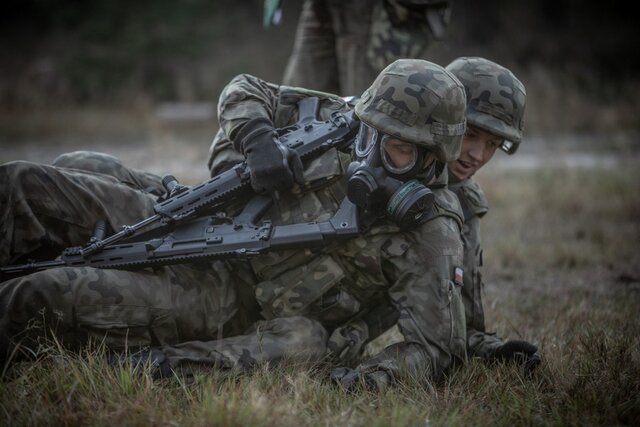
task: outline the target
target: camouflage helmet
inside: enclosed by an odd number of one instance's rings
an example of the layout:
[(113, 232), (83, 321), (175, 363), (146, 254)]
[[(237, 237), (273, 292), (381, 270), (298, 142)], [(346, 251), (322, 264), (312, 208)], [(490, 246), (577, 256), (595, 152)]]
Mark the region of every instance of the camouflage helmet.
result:
[(467, 98), (467, 121), (469, 125), (475, 126), (499, 136), (507, 141), (500, 147), (509, 154), (513, 154), (517, 149), (522, 139), (526, 94), (525, 87), (515, 76), (511, 71), (489, 60), (479, 57), (461, 57), (450, 63), (446, 68), (457, 77), (464, 86)]
[(452, 74), (440, 66), (424, 60), (412, 59), (400, 59), (387, 66), (378, 76), (370, 87), (365, 91), (355, 107), (355, 112), (362, 121), (382, 132), (411, 143), (422, 146), (435, 153), (438, 159), (446, 163), (458, 157), (465, 128), (465, 99), (463, 86)]

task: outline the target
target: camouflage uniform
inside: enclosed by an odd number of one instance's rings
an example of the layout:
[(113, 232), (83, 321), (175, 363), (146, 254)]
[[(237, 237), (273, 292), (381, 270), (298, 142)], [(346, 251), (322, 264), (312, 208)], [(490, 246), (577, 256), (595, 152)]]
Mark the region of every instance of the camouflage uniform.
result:
[[(515, 153), (522, 139), (526, 94), (524, 86), (509, 70), (484, 58), (474, 57), (460, 57), (447, 66), (447, 70), (453, 73), (464, 86), (468, 104), (467, 123), (505, 139), (500, 149), (510, 154)], [(482, 299), (484, 285), (480, 269), (483, 263), (483, 256), (480, 234), (480, 220), (488, 211), (488, 202), (480, 186), (470, 178), (460, 180), (453, 173), (449, 173), (450, 189), (458, 196), (464, 215), (462, 238), (464, 245), (465, 271), (463, 293), (467, 324), (467, 349), (470, 355), (489, 359), (504, 342), (494, 334), (486, 332)]]
[(448, 1), (349, 0), (306, 0), (303, 5), (292, 52), (284, 74), (283, 83), (290, 86), (297, 86), (346, 95), (360, 95), (381, 70), (396, 59), (422, 57), (433, 40), (441, 39), (449, 19), (450, 9)]
[(488, 202), (480, 186), (471, 179), (457, 180), (454, 175), (449, 174), (449, 188), (458, 196), (464, 215), (464, 225), (462, 229), (462, 239), (464, 246), (464, 285), (462, 289), (462, 295), (465, 308), (465, 314), (467, 325), (467, 350), (470, 356), (485, 357), (491, 354), (494, 349), (502, 344), (502, 340), (496, 336), (486, 332), (482, 299), (484, 285), (480, 269), (483, 263), (483, 253), (481, 245), (480, 226), (480, 220), (488, 211)]
[[(209, 339), (239, 332), (232, 330), (230, 320), (238, 310), (236, 287), (242, 286), (222, 261), (211, 263), (165, 267), (134, 272), (88, 268), (57, 268), (6, 281), (0, 285), (0, 359), (8, 356), (18, 342), (31, 351), (37, 351), (40, 339), (53, 330), (69, 347), (78, 347), (89, 339), (104, 340), (110, 349), (141, 346), (171, 344), (192, 339)], [(58, 255), (63, 248), (86, 244), (97, 220), (106, 219), (111, 230), (116, 230), (125, 224), (133, 224), (153, 214), (154, 197), (125, 181), (104, 174), (17, 161), (0, 165), (0, 179), (3, 185), (0, 191), (0, 264), (4, 265), (32, 258), (50, 259)]]
[[(467, 117), (468, 123), (505, 139), (501, 149), (509, 154), (513, 154), (517, 149), (521, 141), (524, 122), (523, 118), (526, 94), (523, 84), (507, 69), (483, 58), (473, 57), (460, 57), (445, 68), (456, 76), (464, 86), (468, 102)], [(464, 223), (461, 236), (464, 246), (464, 283), (462, 293), (465, 310), (467, 337), (467, 350), (470, 356), (490, 358), (503, 341), (493, 333), (486, 332), (482, 296), (484, 287), (481, 271), (483, 260), (480, 231), (480, 220), (489, 210), (488, 202), (480, 186), (470, 178), (460, 179), (449, 171), (449, 188), (459, 199), (464, 216)], [(399, 340), (396, 328), (391, 328), (369, 347), (373, 348)]]
[[(461, 213), (456, 197), (445, 188), (446, 168), (433, 186), (436, 197), (435, 208), (429, 220), (415, 229), (404, 232), (388, 220), (379, 221), (362, 236), (320, 249), (293, 250), (269, 254), (248, 261), (257, 278), (256, 297), (266, 322), (278, 322), (278, 333), (288, 337), (316, 337), (318, 347), (308, 349), (305, 357), (315, 359), (323, 357), (326, 351), (337, 363), (356, 363), (362, 345), (395, 322), (403, 336), (403, 342), (390, 347), (358, 365), (362, 372), (383, 372), (387, 381), (405, 370), (412, 373), (437, 377), (454, 362), (465, 360), (465, 321), (459, 286), (454, 283), (454, 268), (462, 266), (462, 244), (460, 239)], [(250, 118), (267, 117), (279, 128), (296, 122), (297, 101), (307, 96), (318, 96), (321, 102), (320, 119), (326, 119), (333, 111), (349, 109), (343, 100), (328, 94), (271, 84), (249, 75), (237, 76), (224, 90), (218, 106), (221, 129), (212, 145), (210, 164), (213, 175), (243, 157), (233, 150), (230, 139)], [(331, 150), (305, 167), (305, 183), (282, 195), (267, 216), (275, 225), (326, 220), (332, 216), (345, 196), (346, 184), (345, 168), (351, 156)], [(162, 348), (174, 366), (187, 361), (212, 363), (223, 366), (244, 366), (267, 360), (279, 360), (285, 357), (281, 343), (265, 339), (259, 322), (256, 333), (209, 342), (198, 341)]]
[(158, 196), (163, 195), (165, 191), (162, 185), (162, 178), (149, 172), (141, 171), (126, 167), (120, 160), (113, 156), (103, 153), (88, 151), (76, 151), (59, 155), (51, 165), (63, 168), (76, 169), (109, 175), (116, 178), (121, 182), (143, 191)]

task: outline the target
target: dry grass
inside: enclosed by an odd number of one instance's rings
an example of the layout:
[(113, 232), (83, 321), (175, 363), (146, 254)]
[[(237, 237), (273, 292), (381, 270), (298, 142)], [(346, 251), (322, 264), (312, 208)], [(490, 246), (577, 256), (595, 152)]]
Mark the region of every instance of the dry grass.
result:
[(52, 345), (49, 352), (36, 362), (19, 364), (7, 370), (0, 382), (0, 424), (7, 425), (303, 425), (395, 426), (438, 425), (640, 425), (640, 273), (639, 171), (632, 162), (622, 162), (616, 169), (546, 169), (518, 170), (487, 168), (478, 177), (491, 203), (491, 212), (483, 221), (487, 323), (504, 337), (532, 340), (541, 347), (545, 361), (531, 379), (512, 366), (488, 366), (474, 359), (437, 384), (409, 381), (382, 395), (363, 391), (348, 395), (329, 384), (326, 369), (284, 366), (261, 369), (251, 375), (229, 376), (219, 372), (203, 372), (190, 379), (178, 377), (154, 382), (147, 371), (133, 376), (128, 367), (112, 368), (105, 361), (103, 348), (92, 348), (77, 356)]

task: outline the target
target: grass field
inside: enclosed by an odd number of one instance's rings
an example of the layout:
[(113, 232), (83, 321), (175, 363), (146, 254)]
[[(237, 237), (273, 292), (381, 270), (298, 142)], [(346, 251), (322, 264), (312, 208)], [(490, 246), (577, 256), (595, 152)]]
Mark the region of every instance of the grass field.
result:
[[(19, 364), (3, 371), (0, 383), (0, 425), (228, 425), (235, 426), (309, 425), (380, 426), (501, 425), (640, 425), (640, 417), (640, 176), (636, 157), (620, 156), (614, 167), (566, 168), (557, 166), (528, 168), (488, 167), (477, 176), (490, 201), (491, 210), (483, 222), (487, 325), (505, 338), (530, 340), (540, 347), (545, 360), (531, 379), (512, 366), (488, 366), (474, 359), (438, 383), (408, 381), (383, 394), (362, 391), (349, 395), (329, 384), (327, 368), (286, 366), (267, 368), (241, 376), (227, 376), (219, 372), (204, 372), (190, 379), (178, 378), (153, 381), (147, 371), (135, 376), (126, 368), (109, 367), (100, 348), (89, 349), (82, 355), (70, 354), (52, 344), (49, 352), (36, 362)], [(14, 154), (4, 151), (2, 161)]]

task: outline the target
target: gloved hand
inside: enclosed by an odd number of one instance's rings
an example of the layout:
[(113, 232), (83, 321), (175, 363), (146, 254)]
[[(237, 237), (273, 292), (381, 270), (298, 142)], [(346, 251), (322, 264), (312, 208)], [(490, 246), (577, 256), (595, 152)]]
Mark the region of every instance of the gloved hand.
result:
[(257, 118), (249, 121), (242, 127), (234, 139), (235, 146), (239, 148), (245, 156), (250, 172), (251, 185), (257, 193), (270, 193), (290, 189), (295, 180), (298, 184), (303, 184), (303, 165), (296, 151), (281, 144), (275, 136), (273, 124), (267, 118)]
[(532, 372), (541, 362), (541, 356), (536, 346), (525, 341), (515, 340), (510, 340), (495, 349), (493, 356), (496, 360), (500, 360), (508, 362), (514, 362), (522, 364), (527, 372)]
[(358, 369), (354, 369), (345, 367), (339, 367), (332, 370), (330, 374), (330, 379), (333, 383), (338, 385), (348, 392), (353, 392), (359, 387), (364, 387), (369, 390), (385, 390), (391, 383), (391, 379), (385, 371), (363, 372)]
[(133, 373), (140, 373), (145, 365), (150, 365), (153, 379), (166, 378), (172, 376), (172, 369), (169, 360), (161, 350), (154, 348), (148, 348), (135, 353), (129, 354), (114, 355), (109, 358), (109, 363), (113, 366), (120, 366), (129, 364)]

